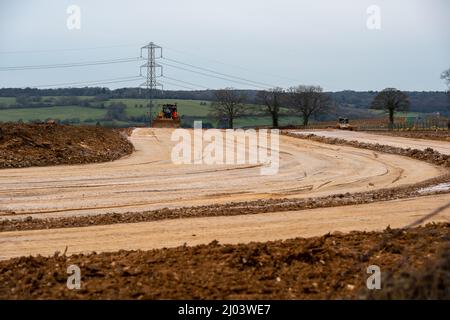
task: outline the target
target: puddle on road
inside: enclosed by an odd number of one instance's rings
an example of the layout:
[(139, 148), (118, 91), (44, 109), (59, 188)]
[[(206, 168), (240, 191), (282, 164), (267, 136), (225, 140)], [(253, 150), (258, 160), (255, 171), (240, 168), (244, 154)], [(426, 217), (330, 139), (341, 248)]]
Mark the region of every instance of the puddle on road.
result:
[(450, 190), (450, 183), (441, 183), (430, 187), (419, 189), (418, 192), (422, 194), (424, 193), (437, 192)]

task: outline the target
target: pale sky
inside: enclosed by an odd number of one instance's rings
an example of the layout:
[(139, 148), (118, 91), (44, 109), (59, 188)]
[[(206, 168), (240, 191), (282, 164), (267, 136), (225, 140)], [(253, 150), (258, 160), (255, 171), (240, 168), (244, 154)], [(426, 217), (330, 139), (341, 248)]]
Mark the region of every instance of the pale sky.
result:
[[(163, 0), (159, 1), (117, 0), (98, 1), (94, 0), (0, 0), (0, 67), (81, 62), (136, 57), (140, 54), (140, 46), (152, 41), (163, 47), (165, 57), (223, 73), (271, 85), (286, 87), (301, 84), (321, 85), (326, 91), (351, 90), (380, 90), (386, 87), (394, 87), (404, 90), (445, 90), (446, 86), (439, 73), (450, 67), (450, 1), (446, 0), (308, 0)], [(113, 79), (138, 76), (140, 61), (116, 64), (59, 69), (0, 71), (0, 87), (19, 87)], [(189, 82), (209, 88), (233, 87), (240, 88), (258, 88), (215, 78), (211, 78), (166, 66), (163, 73), (169, 78), (160, 80), (167, 82), (171, 78)], [(81, 29), (68, 30), (66, 23), (69, 14), (65, 11), (69, 5), (78, 5), (81, 11)], [(366, 24), (369, 15), (366, 11), (371, 4), (380, 7), (381, 29), (369, 29)], [(142, 81), (134, 80), (130, 82), (107, 84), (111, 88), (139, 85)], [(183, 89), (166, 83), (164, 89)]]

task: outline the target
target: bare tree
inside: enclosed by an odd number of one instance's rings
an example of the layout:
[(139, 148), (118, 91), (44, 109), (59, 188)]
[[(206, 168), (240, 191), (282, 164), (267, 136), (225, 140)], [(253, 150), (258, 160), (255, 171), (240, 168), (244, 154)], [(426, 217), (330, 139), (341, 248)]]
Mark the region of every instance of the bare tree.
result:
[(397, 89), (393, 88), (386, 88), (377, 94), (373, 100), (370, 108), (373, 109), (386, 110), (389, 114), (389, 118), (390, 126), (392, 127), (394, 123), (394, 113), (397, 111), (408, 111), (410, 103), (407, 95), (401, 91)]
[(443, 73), (442, 71), (441, 78), (442, 80), (443, 78), (446, 82), (448, 86), (449, 85), (450, 87), (450, 69), (447, 70), (446, 69)]
[(307, 126), (311, 117), (311, 116), (315, 117), (328, 111), (331, 105), (331, 100), (329, 96), (323, 92), (323, 89), (319, 86), (310, 86), (300, 85), (298, 86), (289, 88), (287, 98), (288, 106), (294, 110), (302, 116), (304, 126)]
[(279, 114), (284, 94), (284, 89), (277, 87), (267, 90), (257, 92), (256, 98), (257, 102), (265, 105), (272, 118), (272, 126), (277, 129), (279, 125)]
[(446, 70), (441, 74), (441, 79), (445, 80), (449, 90), (448, 89), (447, 93), (449, 97), (450, 100), (450, 69)]
[[(447, 93), (449, 101), (449, 111), (450, 109), (450, 69), (448, 69), (441, 73), (441, 79), (445, 80), (448, 87)], [(450, 129), (450, 119), (448, 119), (447, 123), (447, 127), (449, 131)]]
[(244, 107), (243, 103), (246, 97), (233, 88), (226, 88), (224, 89), (216, 90), (214, 93), (216, 101), (211, 104), (211, 114), (216, 117), (220, 119), (226, 119), (229, 128), (233, 128), (234, 119), (240, 116), (244, 113)]

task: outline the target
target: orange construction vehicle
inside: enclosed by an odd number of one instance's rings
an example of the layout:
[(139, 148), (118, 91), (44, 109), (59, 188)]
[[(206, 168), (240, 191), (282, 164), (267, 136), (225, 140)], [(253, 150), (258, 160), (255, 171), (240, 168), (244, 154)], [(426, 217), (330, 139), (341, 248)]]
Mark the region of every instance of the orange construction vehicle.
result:
[(174, 104), (164, 104), (162, 105), (162, 109), (158, 114), (156, 118), (152, 122), (151, 126), (155, 128), (179, 128), (180, 126), (180, 119), (177, 110), (177, 105), (176, 103)]

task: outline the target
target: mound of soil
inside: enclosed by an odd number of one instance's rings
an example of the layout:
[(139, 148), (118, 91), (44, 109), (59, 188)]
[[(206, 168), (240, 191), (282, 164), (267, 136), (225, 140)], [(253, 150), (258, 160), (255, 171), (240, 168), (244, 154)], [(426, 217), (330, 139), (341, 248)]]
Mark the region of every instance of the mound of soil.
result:
[[(450, 224), (441, 224), (432, 224), (408, 230), (393, 230), (388, 228), (382, 232), (354, 232), (347, 234), (336, 233), (314, 238), (235, 245), (220, 245), (216, 240), (207, 245), (145, 251), (122, 251), (111, 253), (67, 256), (57, 253), (52, 257), (22, 257), (0, 262), (0, 299), (310, 299), (363, 298), (371, 294), (366, 286), (368, 265), (376, 265), (380, 267), (382, 275), (392, 275), (391, 279), (405, 272), (418, 275), (432, 275), (422, 279), (410, 293), (409, 298), (423, 298), (422, 288), (427, 288), (436, 280), (433, 274), (445, 275), (448, 284), (448, 273), (441, 273), (436, 269), (430, 270), (427, 261), (436, 261), (444, 253), (448, 257), (448, 248)], [(67, 288), (67, 267), (76, 264), (81, 270), (81, 290), (71, 290)], [(435, 297), (449, 300), (448, 291), (442, 290)], [(382, 281), (380, 293), (386, 287)]]
[(124, 134), (116, 130), (95, 126), (76, 126), (52, 124), (25, 124), (7, 123), (0, 125), (0, 168), (12, 168), (36, 166), (42, 166), (66, 164), (79, 164), (111, 161), (129, 154), (133, 151), (133, 147)]
[(406, 270), (403, 272), (392, 275), (385, 276), (383, 280), (385, 284), (383, 290), (378, 290), (372, 291), (368, 294), (366, 293), (362, 295), (362, 298), (375, 299), (399, 299), (403, 300), (408, 299), (419, 299), (421, 300), (430, 299), (434, 300), (439, 299), (444, 299), (448, 300), (450, 296), (450, 245), (446, 245), (442, 250), (440, 255), (434, 260), (427, 263), (425, 268), (421, 270)]

